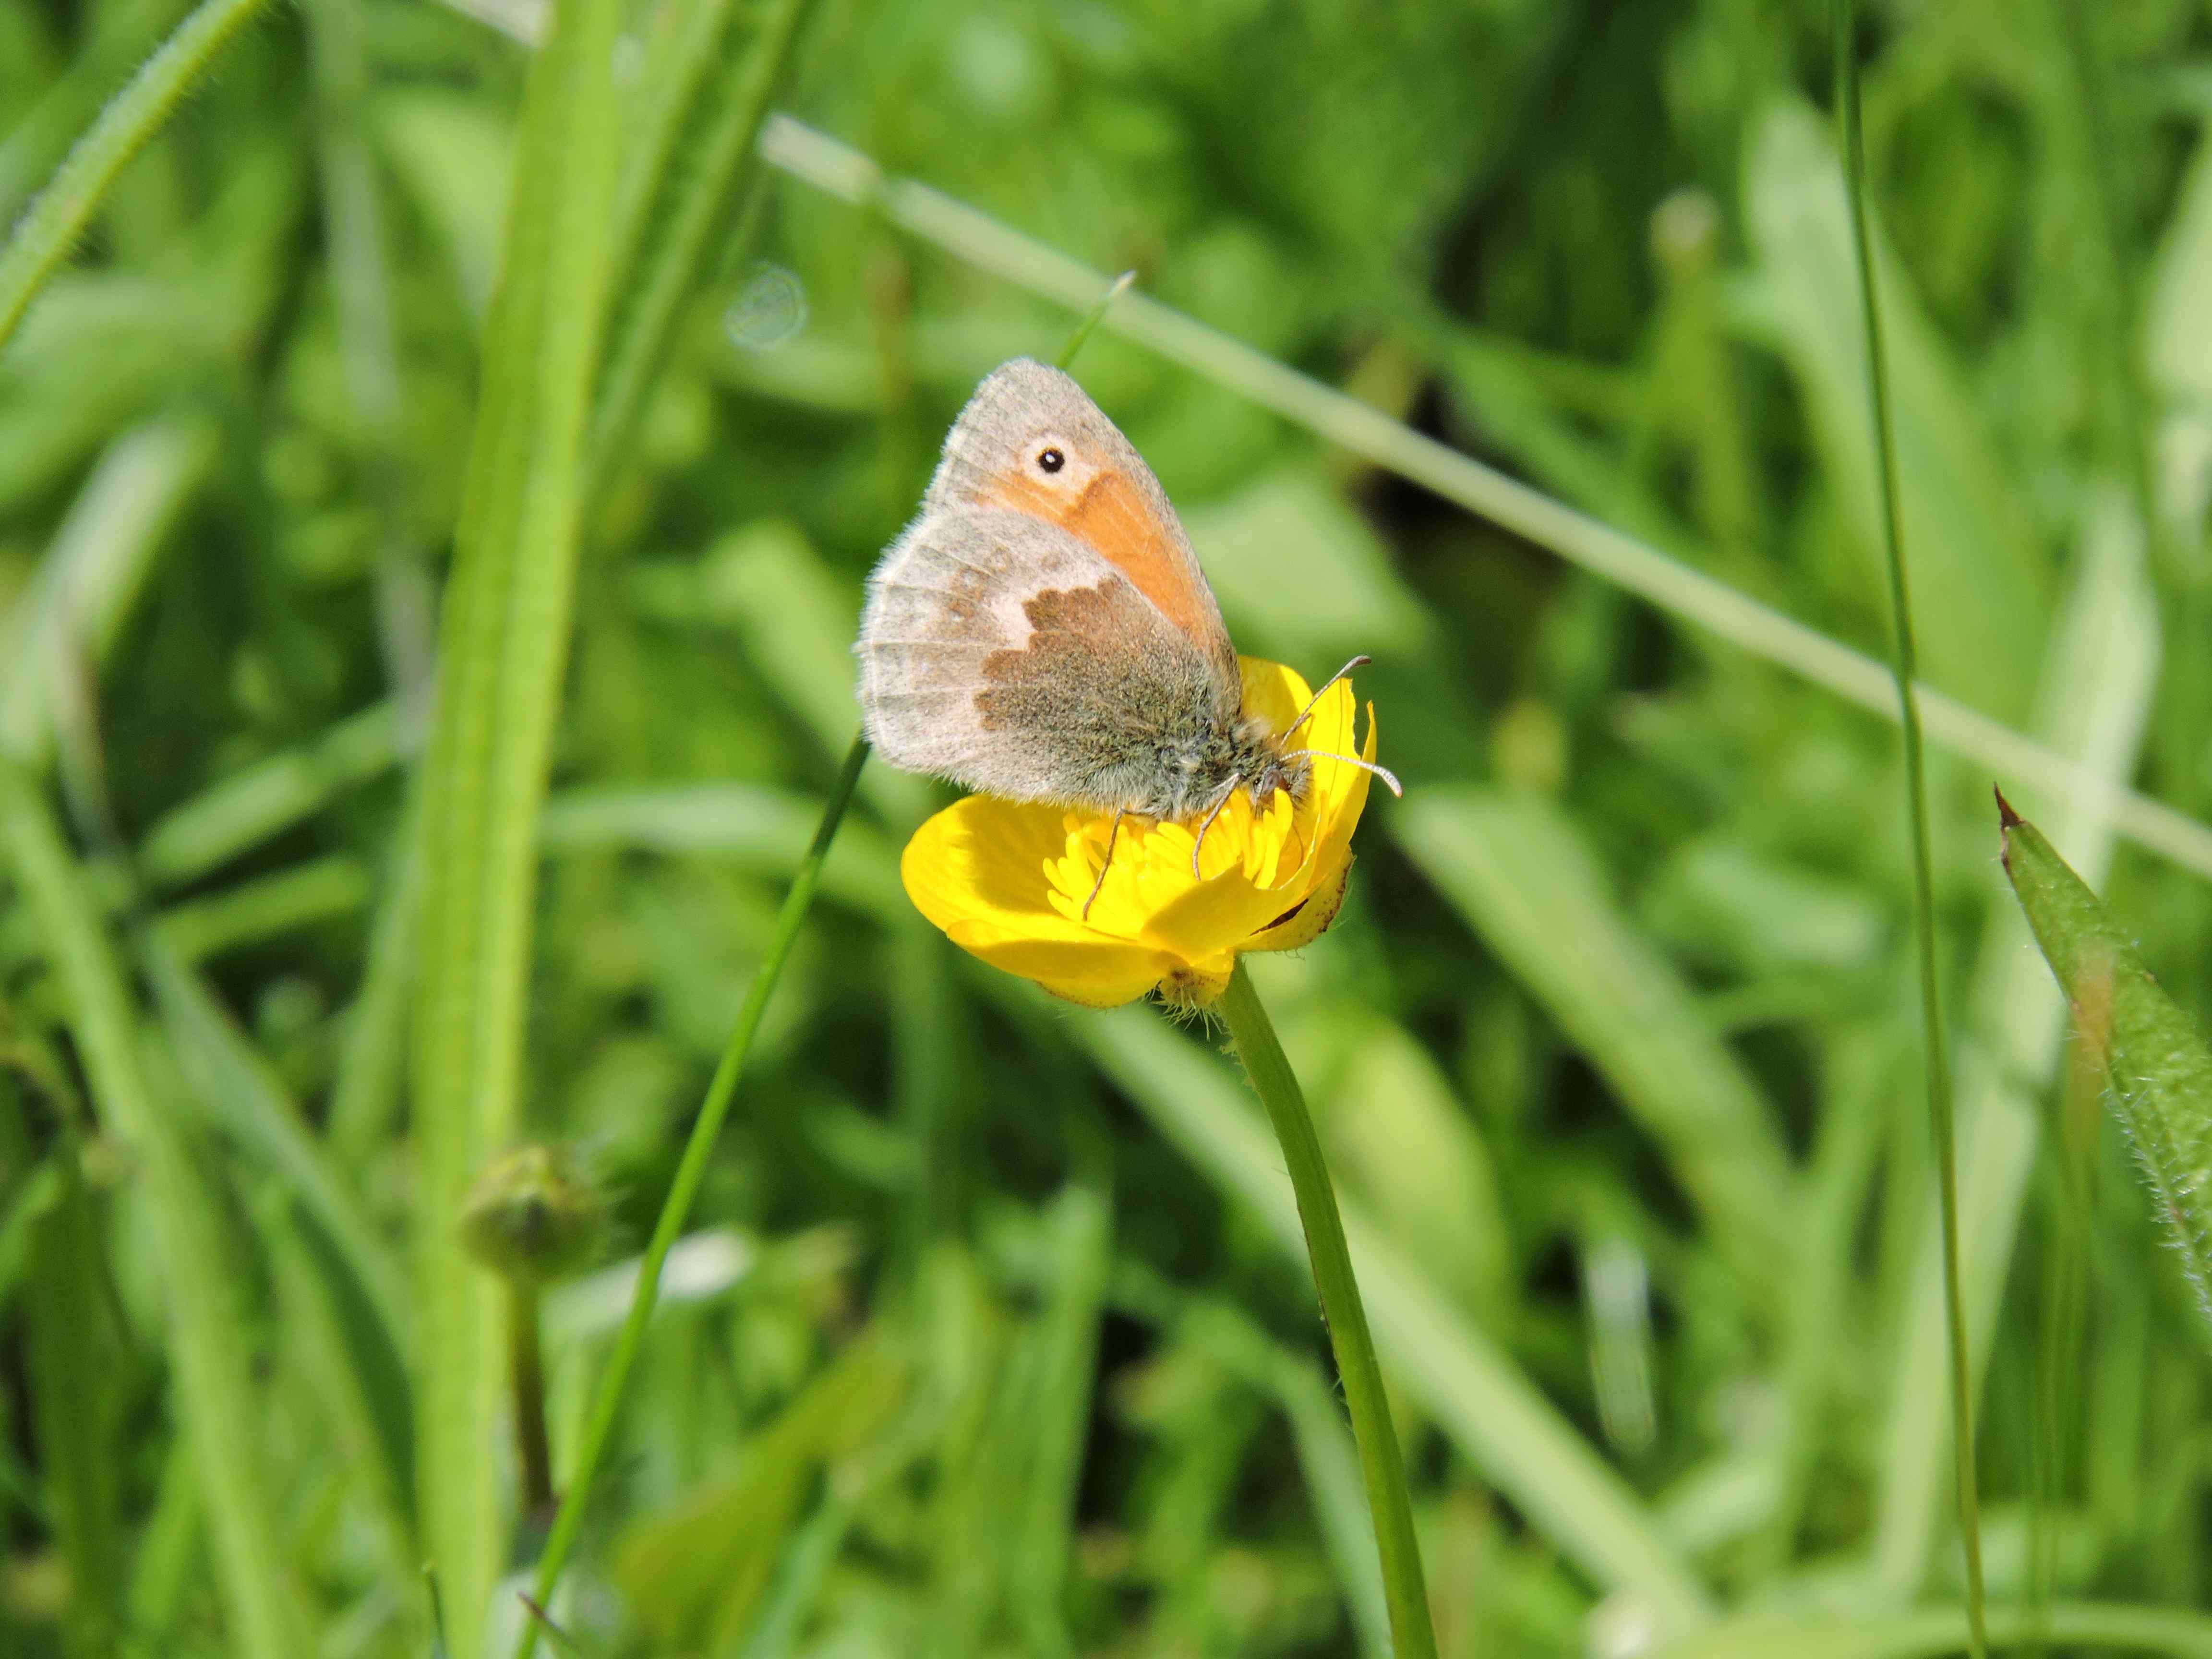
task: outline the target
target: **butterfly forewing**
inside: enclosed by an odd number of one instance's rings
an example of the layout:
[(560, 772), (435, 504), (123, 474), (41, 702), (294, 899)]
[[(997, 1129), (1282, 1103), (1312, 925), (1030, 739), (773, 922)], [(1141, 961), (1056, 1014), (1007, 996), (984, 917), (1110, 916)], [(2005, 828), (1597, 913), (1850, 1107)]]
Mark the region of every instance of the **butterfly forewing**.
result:
[(1003, 365), (982, 383), (948, 436), (945, 456), (929, 491), (928, 507), (940, 510), (994, 507), (1029, 514), (1054, 525), (1089, 547), (1116, 570), (1220, 673), (1234, 678), (1237, 657), (1210, 587), (1170, 502), (1152, 471), (1119, 430), (1068, 375), (1024, 358)]

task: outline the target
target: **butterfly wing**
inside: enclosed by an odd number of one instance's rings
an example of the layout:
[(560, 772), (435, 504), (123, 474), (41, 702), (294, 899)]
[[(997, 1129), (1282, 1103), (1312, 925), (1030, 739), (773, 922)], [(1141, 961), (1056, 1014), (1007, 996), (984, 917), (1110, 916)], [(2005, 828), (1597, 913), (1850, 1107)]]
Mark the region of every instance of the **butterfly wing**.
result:
[(1133, 447), (1069, 375), (1030, 359), (1016, 359), (1003, 365), (983, 381), (951, 429), (926, 502), (934, 511), (1000, 507), (1045, 520), (1089, 547), (1121, 574), (1229, 682), (1237, 677), (1237, 657), (1210, 586), (1165, 493)]
[(872, 744), (892, 766), (944, 776), (969, 788), (1014, 799), (1152, 812), (1164, 810), (1162, 757), (1237, 714), (1233, 689), (1224, 712), (1221, 679), (1199, 647), (1119, 568), (1066, 529), (1030, 513), (999, 507), (927, 509), (886, 554), (872, 576), (857, 651), (866, 731)]

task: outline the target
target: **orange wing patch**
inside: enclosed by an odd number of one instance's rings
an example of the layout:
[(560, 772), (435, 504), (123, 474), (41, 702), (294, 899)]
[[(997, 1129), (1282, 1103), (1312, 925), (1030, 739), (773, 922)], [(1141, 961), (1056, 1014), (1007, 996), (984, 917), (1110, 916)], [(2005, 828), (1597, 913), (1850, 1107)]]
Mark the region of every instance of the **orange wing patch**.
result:
[(1018, 511), (1050, 521), (1082, 540), (1112, 564), (1205, 653), (1214, 656), (1224, 644), (1218, 614), (1195, 562), (1183, 552), (1171, 530), (1148, 509), (1143, 495), (1124, 472), (1102, 467), (1073, 501), (1020, 472), (1001, 478), (981, 504)]

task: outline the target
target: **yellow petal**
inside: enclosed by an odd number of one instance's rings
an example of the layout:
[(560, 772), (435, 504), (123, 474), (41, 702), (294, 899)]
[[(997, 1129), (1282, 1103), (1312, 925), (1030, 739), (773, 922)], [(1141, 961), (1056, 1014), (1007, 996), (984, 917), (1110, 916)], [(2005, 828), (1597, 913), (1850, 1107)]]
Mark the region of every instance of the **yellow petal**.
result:
[(1143, 996), (1186, 966), (1168, 954), (1109, 940), (1079, 944), (1005, 938), (977, 941), (962, 925), (945, 930), (953, 942), (994, 967), (1032, 981), (1066, 1000), (1098, 1009), (1117, 1006)]
[(1313, 893), (1299, 908), (1269, 927), (1252, 936), (1243, 948), (1256, 951), (1296, 951), (1313, 942), (1335, 919), (1346, 892), (1352, 859), (1346, 857), (1333, 882)]
[(1065, 853), (1062, 811), (973, 795), (936, 814), (916, 832), (901, 858), (902, 879), (918, 910), (963, 949), (1003, 970), (1036, 980), (1057, 994), (1091, 1006), (1113, 1006), (1142, 995), (1179, 964), (1175, 957), (1141, 944), (1112, 939), (1053, 908), (1045, 866)]
[(1044, 866), (1064, 852), (1063, 815), (1059, 809), (1011, 803), (992, 796), (969, 796), (927, 820), (910, 840), (901, 859), (901, 876), (910, 898), (927, 918), (949, 933), (956, 923), (971, 924), (983, 938), (1000, 932), (1012, 936), (1079, 940), (1091, 937), (1081, 922), (1060, 916), (1049, 905)]

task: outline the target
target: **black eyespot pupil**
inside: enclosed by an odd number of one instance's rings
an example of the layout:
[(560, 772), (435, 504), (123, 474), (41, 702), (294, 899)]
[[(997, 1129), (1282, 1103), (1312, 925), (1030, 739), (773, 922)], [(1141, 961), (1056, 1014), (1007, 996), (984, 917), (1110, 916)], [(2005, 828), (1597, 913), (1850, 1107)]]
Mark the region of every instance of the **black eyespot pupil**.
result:
[(1055, 474), (1063, 469), (1066, 459), (1058, 447), (1047, 447), (1037, 455), (1037, 464), (1041, 470), (1048, 474)]

